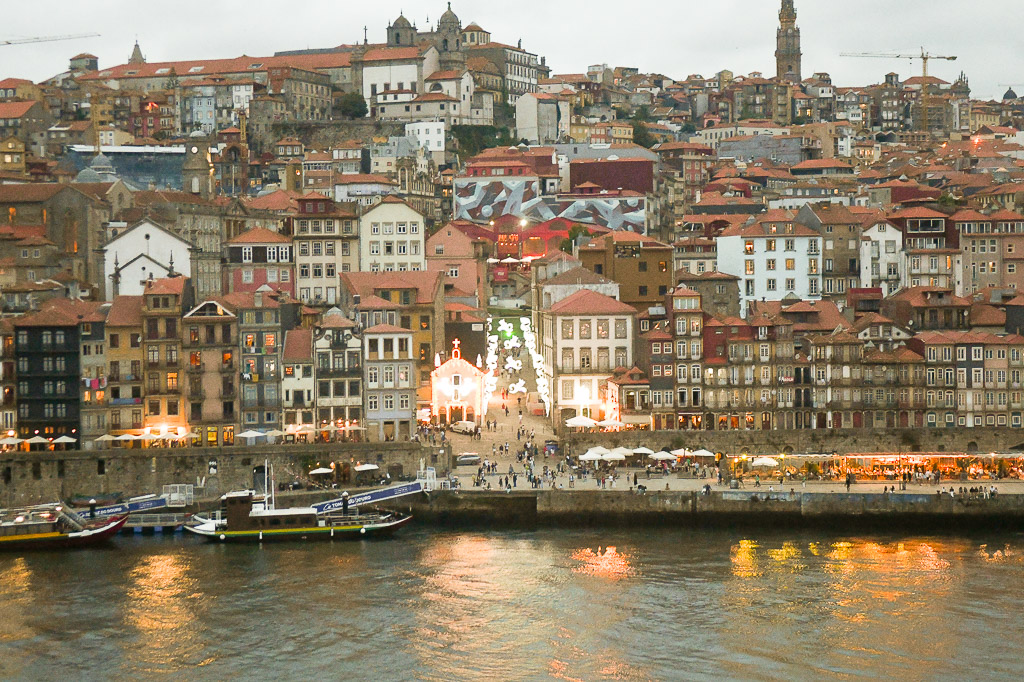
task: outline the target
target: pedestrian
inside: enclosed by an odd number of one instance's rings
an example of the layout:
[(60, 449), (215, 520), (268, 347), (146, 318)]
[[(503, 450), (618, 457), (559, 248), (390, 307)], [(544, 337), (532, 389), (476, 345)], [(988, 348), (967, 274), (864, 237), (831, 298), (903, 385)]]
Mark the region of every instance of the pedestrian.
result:
[(633, 484), (635, 487), (638, 483), (638, 479), (637, 474), (638, 473), (634, 472), (633, 477)]

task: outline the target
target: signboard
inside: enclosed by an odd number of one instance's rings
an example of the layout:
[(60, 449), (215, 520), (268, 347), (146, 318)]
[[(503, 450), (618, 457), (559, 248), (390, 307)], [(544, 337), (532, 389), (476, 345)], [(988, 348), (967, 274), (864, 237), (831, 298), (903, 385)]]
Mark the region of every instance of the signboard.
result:
[(104, 507), (98, 507), (95, 512), (97, 517), (106, 517), (148, 511), (156, 509), (162, 509), (167, 507), (167, 499), (160, 497), (125, 504), (121, 504)]
[[(348, 503), (350, 508), (354, 507), (382, 502), (386, 500), (418, 493), (423, 491), (423, 484), (420, 480), (412, 483), (404, 484), (351, 496)], [(335, 511), (343, 509), (343, 502), (342, 497), (317, 504), (311, 506), (319, 513)]]

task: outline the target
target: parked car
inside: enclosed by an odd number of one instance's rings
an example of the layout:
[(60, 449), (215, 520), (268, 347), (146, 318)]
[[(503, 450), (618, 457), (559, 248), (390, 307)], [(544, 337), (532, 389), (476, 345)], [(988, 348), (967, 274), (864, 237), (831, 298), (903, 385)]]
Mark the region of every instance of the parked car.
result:
[(470, 435), (475, 433), (477, 426), (473, 421), (458, 421), (452, 423), (449, 428), (452, 432)]
[(479, 465), (481, 462), (481, 458), (479, 455), (471, 453), (465, 453), (456, 457), (456, 466), (466, 466)]

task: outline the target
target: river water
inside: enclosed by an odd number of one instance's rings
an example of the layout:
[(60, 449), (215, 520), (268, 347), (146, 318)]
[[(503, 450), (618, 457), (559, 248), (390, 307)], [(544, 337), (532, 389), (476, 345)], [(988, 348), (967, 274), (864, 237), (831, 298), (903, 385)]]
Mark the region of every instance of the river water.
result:
[(212, 546), (187, 537), (120, 537), (111, 548), (64, 554), (0, 555), (0, 676), (4, 679), (224, 679), (241, 676), (268, 679), (432, 680), (509, 679), (622, 680), (896, 678), (903, 680), (1024, 678), (1021, 588), (1024, 583), (1024, 536), (845, 536), (816, 532), (751, 532), (675, 530), (486, 531), (444, 532), (411, 527), (390, 541), (254, 546)]

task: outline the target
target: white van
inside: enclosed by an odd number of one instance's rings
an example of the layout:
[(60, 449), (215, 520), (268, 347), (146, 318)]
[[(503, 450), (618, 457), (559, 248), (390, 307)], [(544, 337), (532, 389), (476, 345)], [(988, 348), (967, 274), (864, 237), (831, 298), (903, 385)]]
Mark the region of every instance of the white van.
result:
[(452, 432), (470, 435), (474, 434), (476, 430), (476, 424), (472, 421), (458, 421), (450, 424), (449, 428)]

